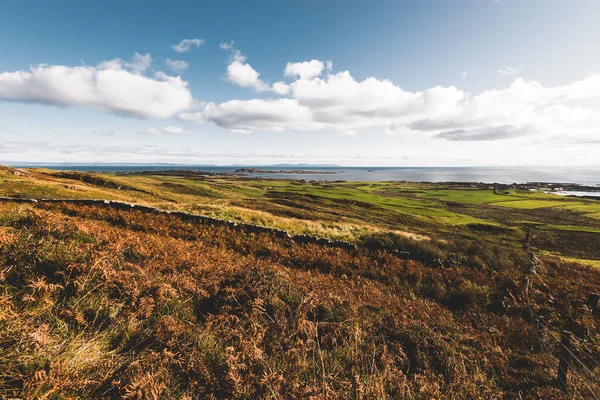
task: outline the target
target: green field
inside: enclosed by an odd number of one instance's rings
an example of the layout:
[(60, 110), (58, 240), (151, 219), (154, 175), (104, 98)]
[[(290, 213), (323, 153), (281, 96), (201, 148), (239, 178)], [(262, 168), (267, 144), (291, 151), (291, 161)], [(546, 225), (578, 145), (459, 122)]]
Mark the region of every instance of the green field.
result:
[(0, 172), (0, 196), (28, 198), (95, 198), (120, 200), (156, 206), (163, 209), (180, 210), (285, 229), (293, 233), (306, 233), (338, 239), (359, 241), (370, 235), (390, 232), (415, 238), (445, 241), (457, 239), (474, 240), (518, 248), (522, 246), (527, 230), (532, 230), (534, 248), (571, 259), (600, 260), (600, 249), (593, 245), (600, 237), (600, 201), (561, 197), (545, 193), (513, 190), (496, 195), (492, 188), (472, 185), (395, 182), (309, 182), (291, 180), (249, 179), (232, 176), (204, 176), (183, 173), (177, 176), (138, 174), (125, 175), (76, 173), (37, 169), (18, 170), (4, 167)]

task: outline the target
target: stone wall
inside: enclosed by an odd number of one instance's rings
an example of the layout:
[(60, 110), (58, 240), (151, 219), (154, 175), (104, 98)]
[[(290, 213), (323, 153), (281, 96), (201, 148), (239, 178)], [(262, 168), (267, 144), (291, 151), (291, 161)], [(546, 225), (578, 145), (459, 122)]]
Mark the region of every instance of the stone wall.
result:
[(303, 234), (291, 236), (287, 231), (280, 229), (239, 222), (178, 211), (168, 211), (149, 206), (140, 205), (117, 201), (107, 200), (85, 199), (27, 199), (0, 197), (0, 202), (33, 203), (63, 203), (88, 206), (95, 206), (108, 207), (119, 210), (128, 211), (134, 210), (149, 213), (155, 213), (168, 214), (179, 218), (185, 221), (195, 222), (211, 226), (226, 226), (233, 229), (249, 233), (267, 233), (283, 239), (289, 239), (300, 244), (314, 244), (325, 247), (353, 250), (357, 249), (357, 245), (351, 242), (335, 240)]

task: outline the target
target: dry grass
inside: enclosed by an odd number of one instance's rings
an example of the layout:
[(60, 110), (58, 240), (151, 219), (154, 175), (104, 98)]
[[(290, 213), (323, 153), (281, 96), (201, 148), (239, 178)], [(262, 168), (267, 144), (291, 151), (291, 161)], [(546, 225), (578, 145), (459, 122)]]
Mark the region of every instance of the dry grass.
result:
[[(0, 204), (0, 396), (30, 398), (118, 398), (141, 399), (176, 398), (351, 398), (568, 398), (555, 386), (556, 359), (553, 348), (546, 346), (547, 337), (532, 324), (523, 286), (524, 264), (498, 271), (485, 266), (435, 268), (369, 250), (349, 251), (297, 244), (266, 234), (252, 234), (184, 222), (174, 216), (65, 205), (24, 206)], [(582, 305), (588, 293), (600, 285), (600, 275), (596, 270), (547, 259), (528, 291), (535, 313), (559, 330), (566, 324), (590, 346), (593, 357), (598, 357), (598, 323)], [(583, 393), (593, 381), (572, 379), (571, 386)]]

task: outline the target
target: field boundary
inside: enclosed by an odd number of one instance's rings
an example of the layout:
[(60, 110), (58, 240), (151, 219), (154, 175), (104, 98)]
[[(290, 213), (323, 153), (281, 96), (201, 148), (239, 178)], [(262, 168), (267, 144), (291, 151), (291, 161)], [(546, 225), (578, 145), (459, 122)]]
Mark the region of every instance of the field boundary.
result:
[(304, 234), (291, 235), (288, 231), (281, 229), (268, 227), (224, 219), (180, 211), (173, 211), (165, 210), (155, 207), (136, 204), (113, 200), (93, 199), (31, 199), (4, 197), (0, 197), (0, 202), (5, 203), (25, 203), (29, 204), (48, 203), (62, 203), (89, 206), (100, 206), (125, 211), (138, 211), (148, 213), (162, 214), (175, 216), (185, 221), (198, 222), (205, 225), (214, 226), (225, 226), (229, 228), (250, 233), (262, 233), (271, 234), (279, 238), (288, 239), (300, 244), (314, 244), (325, 247), (345, 249), (346, 250), (354, 250), (358, 249), (358, 245), (352, 242), (337, 240), (332, 240), (327, 238)]

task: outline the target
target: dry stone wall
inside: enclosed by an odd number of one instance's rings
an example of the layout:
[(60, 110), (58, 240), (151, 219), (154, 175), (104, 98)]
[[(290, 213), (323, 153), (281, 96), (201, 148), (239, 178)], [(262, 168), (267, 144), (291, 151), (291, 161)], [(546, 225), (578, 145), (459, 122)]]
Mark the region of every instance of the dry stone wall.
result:
[(303, 234), (295, 235), (290, 235), (287, 231), (280, 229), (239, 222), (178, 211), (172, 211), (162, 210), (154, 207), (109, 200), (83, 199), (29, 199), (0, 197), (0, 202), (31, 203), (63, 203), (88, 206), (95, 206), (108, 207), (119, 210), (128, 211), (134, 210), (149, 213), (160, 213), (175, 216), (185, 221), (195, 222), (211, 226), (226, 226), (233, 229), (250, 233), (267, 233), (283, 239), (289, 239), (300, 244), (316, 244), (324, 247), (339, 248), (350, 250), (357, 250), (357, 245), (351, 242), (335, 240)]

